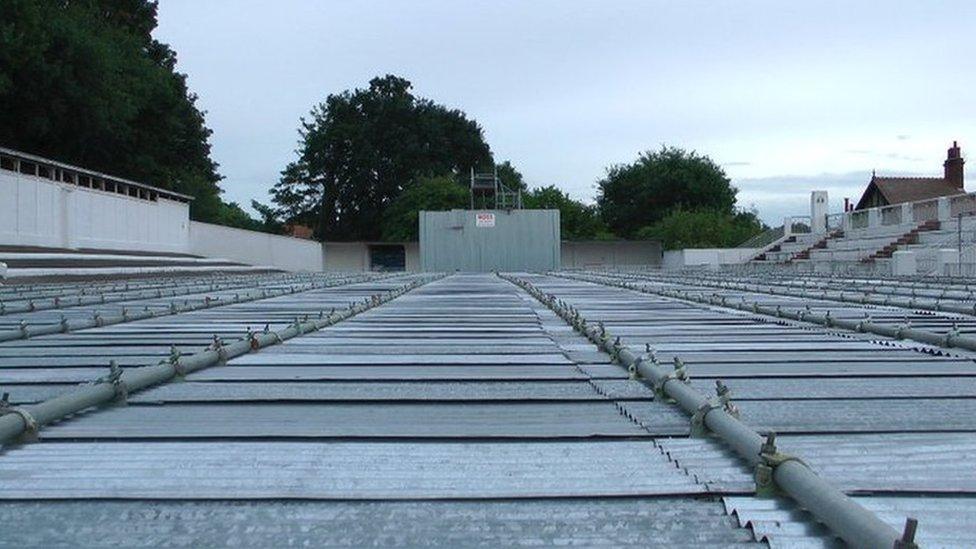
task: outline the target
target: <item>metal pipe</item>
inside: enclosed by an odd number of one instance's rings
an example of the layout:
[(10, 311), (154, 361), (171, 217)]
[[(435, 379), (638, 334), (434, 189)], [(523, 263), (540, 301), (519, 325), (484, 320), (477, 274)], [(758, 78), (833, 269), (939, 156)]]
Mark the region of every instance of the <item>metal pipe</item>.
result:
[[(18, 408), (21, 412), (3, 414), (0, 418), (0, 446), (30, 430), (34, 430), (75, 413), (112, 401), (118, 397), (120, 385), (126, 393), (135, 392), (214, 365), (223, 363), (232, 358), (329, 326), (387, 302), (441, 276), (433, 275), (412, 281), (366, 302), (354, 304), (319, 320), (299, 322), (280, 331), (257, 334), (230, 344), (212, 348), (167, 362), (123, 370), (117, 381), (103, 379), (39, 403)], [(29, 425), (28, 418), (34, 423)]]
[[(867, 305), (892, 306), (915, 309), (964, 314), (972, 316), (976, 315), (976, 305), (969, 306), (943, 302), (942, 299), (955, 299), (947, 293), (926, 296), (934, 300), (933, 304), (917, 300), (914, 296), (909, 299), (892, 299), (889, 295), (897, 295), (893, 292), (886, 292), (876, 286), (872, 289), (877, 293), (886, 294), (883, 298), (863, 293), (859, 295), (846, 295), (844, 290), (832, 296), (825, 291), (819, 295), (803, 291), (776, 290), (774, 283), (758, 284), (754, 283), (732, 282), (727, 280), (713, 281), (706, 277), (690, 278), (660, 275), (652, 278), (620, 273), (603, 273), (603, 276), (620, 279), (651, 281), (665, 281), (724, 289), (748, 291), (758, 293), (845, 302)], [(975, 297), (968, 294), (959, 299)], [(779, 286), (792, 287), (780, 283)]]
[[(0, 316), (13, 314), (65, 309), (89, 305), (97, 305), (144, 299), (157, 299), (165, 297), (172, 297), (199, 293), (223, 291), (251, 287), (259, 287), (261, 282), (270, 281), (279, 281), (285, 283), (296, 280), (307, 280), (307, 277), (281, 276), (283, 277), (256, 277), (252, 280), (235, 284), (227, 284), (219, 285), (212, 283), (200, 283), (189, 285), (173, 285), (174, 289), (155, 288), (121, 292), (112, 290), (94, 296), (90, 292), (76, 296), (72, 299), (68, 299), (62, 294), (54, 296), (50, 301), (39, 302), (35, 301), (36, 297), (17, 299), (12, 305), (9, 301), (0, 306)], [(111, 297), (105, 297), (109, 293), (116, 294)]]
[(65, 298), (73, 296), (89, 296), (134, 291), (150, 291), (154, 293), (167, 289), (183, 287), (194, 284), (215, 290), (217, 284), (248, 285), (266, 279), (297, 280), (307, 280), (315, 277), (313, 275), (294, 273), (279, 273), (272, 275), (241, 275), (231, 276), (221, 273), (211, 275), (187, 278), (181, 277), (157, 277), (140, 279), (138, 284), (127, 282), (123, 284), (114, 283), (110, 284), (91, 281), (69, 284), (45, 284), (39, 288), (32, 285), (7, 286), (0, 288), (0, 300), (17, 302), (50, 298)]
[(597, 277), (559, 273), (552, 276), (580, 280), (688, 301), (737, 309), (764, 315), (817, 324), (827, 327), (833, 327), (898, 339), (908, 339), (932, 345), (949, 348), (953, 347), (976, 351), (976, 338), (951, 332), (944, 334), (902, 326), (898, 327), (883, 325), (866, 321), (835, 319), (827, 315), (819, 315), (801, 310), (792, 311), (778, 307), (774, 308), (743, 300), (735, 303), (730, 303), (726, 300), (715, 296), (708, 298), (697, 296), (681, 290), (657, 290), (639, 286), (633, 283), (601, 280)]
[(124, 310), (122, 314), (103, 316), (96, 313), (91, 319), (75, 320), (37, 326), (22, 324), (20, 328), (14, 330), (0, 331), (0, 342), (27, 339), (35, 336), (69, 332), (189, 312), (221, 306), (248, 302), (345, 284), (385, 278), (385, 277), (362, 276), (332, 279), (318, 283), (313, 282), (303, 286), (290, 286), (284, 289), (249, 293), (244, 295), (237, 294), (226, 299), (213, 300), (206, 298), (198, 303), (181, 306), (174, 304), (168, 309), (146, 310), (130, 313)]
[[(619, 344), (619, 340), (612, 342), (605, 331), (586, 326), (585, 321), (575, 322), (580, 316), (578, 312), (572, 315), (555, 302), (554, 296), (548, 297), (527, 281), (499, 274), (501, 278), (520, 286), (571, 324), (628, 369), (632, 367), (642, 376), (674, 400), (686, 413), (694, 414), (700, 410), (704, 412), (703, 423), (751, 465), (765, 463), (762, 455), (763, 439), (759, 433), (720, 407), (712, 407), (709, 399), (653, 361)], [(793, 458), (777, 463), (771, 463), (774, 481), (779, 488), (815, 516), (843, 540), (854, 547), (893, 547), (900, 534), (871, 512), (818, 476), (799, 460)]]

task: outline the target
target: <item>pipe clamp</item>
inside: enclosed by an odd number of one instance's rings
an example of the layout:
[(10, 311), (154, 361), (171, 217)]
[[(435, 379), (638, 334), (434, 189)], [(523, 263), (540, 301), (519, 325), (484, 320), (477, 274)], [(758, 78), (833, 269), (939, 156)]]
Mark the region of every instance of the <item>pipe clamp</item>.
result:
[(11, 406), (9, 402), (9, 393), (4, 392), (0, 400), (0, 417), (10, 414), (14, 414), (20, 416), (25, 425), (21, 437), (28, 440), (36, 439), (37, 434), (39, 427), (38, 423), (34, 417), (25, 409), (21, 407)]
[(761, 497), (773, 497), (779, 495), (781, 491), (774, 481), (774, 473), (776, 468), (789, 461), (795, 461), (808, 467), (803, 460), (795, 456), (779, 452), (775, 444), (776, 433), (769, 431), (759, 453), (760, 461), (755, 467), (754, 476), (756, 484), (756, 496)]

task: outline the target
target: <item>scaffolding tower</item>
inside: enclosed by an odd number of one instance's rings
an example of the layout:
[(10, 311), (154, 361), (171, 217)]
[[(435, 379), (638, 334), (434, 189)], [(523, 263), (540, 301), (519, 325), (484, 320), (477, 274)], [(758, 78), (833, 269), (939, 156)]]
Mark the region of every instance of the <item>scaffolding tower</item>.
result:
[(470, 190), (470, 209), (476, 209), (476, 196), (481, 198), (481, 207), (487, 208), (490, 203), (493, 209), (509, 210), (522, 209), (521, 189), (509, 189), (498, 176), (497, 167), (491, 172), (485, 173), (476, 173), (473, 167), (471, 171)]

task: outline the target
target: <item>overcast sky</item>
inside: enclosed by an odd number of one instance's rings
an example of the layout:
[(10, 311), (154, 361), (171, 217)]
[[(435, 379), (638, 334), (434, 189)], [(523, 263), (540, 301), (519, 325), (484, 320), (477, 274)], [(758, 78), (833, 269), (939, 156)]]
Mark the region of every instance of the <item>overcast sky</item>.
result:
[[(976, 148), (976, 2), (736, 1), (471, 1), (161, 0), (156, 38), (173, 46), (212, 131), (213, 156), (220, 166), (227, 198), (247, 205), (253, 197), (264, 202), (281, 169), (295, 157), (298, 120), (329, 94), (366, 85), (371, 77), (391, 73), (412, 80), (417, 94), (463, 110), (481, 124), (497, 160), (511, 160), (532, 186), (556, 184), (579, 199), (593, 200), (594, 185), (610, 164), (633, 161), (639, 152), (666, 144), (697, 150), (722, 165), (740, 191), (740, 205), (757, 207), (765, 220), (780, 223), (784, 215), (808, 213), (810, 189), (828, 189), (835, 212), (845, 195), (856, 200), (874, 168), (884, 174), (941, 174), (946, 147), (956, 138), (968, 158)], [(975, 159), (967, 164), (967, 180), (976, 174)]]

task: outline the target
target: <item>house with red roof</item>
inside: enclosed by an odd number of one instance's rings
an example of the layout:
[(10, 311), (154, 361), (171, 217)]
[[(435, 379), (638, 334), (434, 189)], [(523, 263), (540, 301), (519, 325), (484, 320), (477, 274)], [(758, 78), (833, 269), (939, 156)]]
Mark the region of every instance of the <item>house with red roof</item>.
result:
[(892, 177), (873, 174), (870, 182), (856, 205), (855, 210), (921, 201), (965, 193), (964, 184), (964, 163), (958, 143), (954, 141), (951, 148), (947, 150), (947, 158), (944, 163), (944, 177)]

